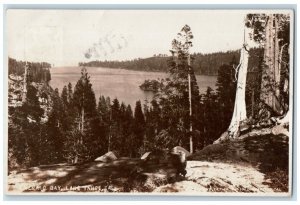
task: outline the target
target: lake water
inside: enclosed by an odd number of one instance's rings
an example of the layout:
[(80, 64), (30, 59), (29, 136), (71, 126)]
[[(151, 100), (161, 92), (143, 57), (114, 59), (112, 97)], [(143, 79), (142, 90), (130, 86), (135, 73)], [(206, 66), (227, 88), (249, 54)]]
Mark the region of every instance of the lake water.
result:
[[(153, 96), (153, 92), (147, 92), (143, 91), (138, 87), (147, 79), (161, 79), (166, 77), (169, 75), (167, 73), (157, 72), (150, 72), (136, 71), (121, 69), (97, 68), (87, 67), (87, 70), (90, 76), (90, 80), (97, 99), (97, 101), (100, 95), (109, 96), (112, 100), (117, 97), (119, 101), (124, 103), (129, 104), (134, 108), (136, 100), (141, 100), (143, 104), (147, 100), (150, 102)], [(63, 86), (71, 82), (74, 89), (77, 82), (81, 75), (81, 67), (57, 67), (51, 69), (51, 78), (50, 85), (54, 88), (58, 88), (61, 93)], [(198, 85), (201, 93), (205, 92), (208, 86), (214, 89), (217, 77), (215, 76), (208, 76), (196, 75)]]

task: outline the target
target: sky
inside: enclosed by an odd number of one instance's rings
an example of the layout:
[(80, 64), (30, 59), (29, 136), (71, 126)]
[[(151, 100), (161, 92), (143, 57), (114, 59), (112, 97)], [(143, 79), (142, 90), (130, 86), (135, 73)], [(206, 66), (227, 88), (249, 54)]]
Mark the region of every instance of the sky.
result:
[(239, 10), (135, 10), (16, 10), (7, 10), (7, 22), (6, 32), (7, 42), (7, 55), (18, 60), (29, 61), (41, 61), (48, 62), (57, 66), (76, 66), (80, 62), (87, 62), (93, 60), (123, 60), (150, 57), (156, 54), (170, 54), (171, 43), (181, 29), (185, 24), (189, 25), (194, 36), (191, 52), (211, 53), (212, 52), (240, 49), (243, 43), (244, 27), (244, 18), (247, 11)]

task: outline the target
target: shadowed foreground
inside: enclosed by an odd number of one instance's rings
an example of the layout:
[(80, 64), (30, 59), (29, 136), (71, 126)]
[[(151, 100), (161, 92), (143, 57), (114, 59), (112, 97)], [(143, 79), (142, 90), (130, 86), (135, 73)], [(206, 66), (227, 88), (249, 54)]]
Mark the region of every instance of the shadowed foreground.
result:
[(8, 177), (8, 191), (15, 192), (64, 192), (77, 191), (82, 192), (86, 191), (90, 192), (133, 192), (137, 191), (142, 192), (148, 192), (161, 184), (164, 184), (172, 182), (178, 177), (176, 168), (172, 164), (163, 162), (161, 163), (155, 164), (151, 162), (147, 163), (139, 159), (119, 159), (111, 162), (91, 162), (83, 164), (74, 165), (60, 164), (49, 166), (44, 166), (34, 167), (24, 170), (18, 172), (14, 171)]
[(72, 166), (63, 164), (59, 165), (40, 167), (35, 167), (9, 176), (9, 190), (13, 192), (108, 192), (166, 192), (170, 193), (178, 192), (196, 194), (208, 192), (235, 192), (258, 193), (272, 193), (275, 191), (266, 183), (271, 180), (266, 180), (264, 174), (247, 163), (227, 163), (200, 161), (187, 161), (187, 173), (185, 178), (175, 176), (174, 169), (166, 169), (162, 167), (154, 172), (144, 172), (141, 170), (134, 170), (137, 166), (139, 160), (118, 160), (110, 163), (98, 163), (94, 162), (83, 165)]

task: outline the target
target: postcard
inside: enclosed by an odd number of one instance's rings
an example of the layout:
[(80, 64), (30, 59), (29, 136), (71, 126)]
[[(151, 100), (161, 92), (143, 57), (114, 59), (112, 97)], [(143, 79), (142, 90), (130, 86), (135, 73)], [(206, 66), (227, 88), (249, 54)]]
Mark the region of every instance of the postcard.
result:
[(5, 193), (9, 195), (156, 195), (193, 196), (267, 196), (290, 197), (292, 190), (292, 178), (293, 107), (294, 15), (293, 10), (281, 10), (271, 8), (263, 10), (231, 9), (201, 10), (130, 10), (6, 9), (5, 33), (7, 65), (7, 106), (6, 163)]

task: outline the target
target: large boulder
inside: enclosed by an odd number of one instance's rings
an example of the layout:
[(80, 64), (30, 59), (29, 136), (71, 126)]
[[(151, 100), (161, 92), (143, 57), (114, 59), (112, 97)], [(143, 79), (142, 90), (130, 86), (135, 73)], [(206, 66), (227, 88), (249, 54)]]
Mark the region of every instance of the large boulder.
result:
[[(173, 166), (175, 166), (177, 170), (177, 174), (180, 175), (185, 176), (187, 172), (186, 171), (187, 160), (187, 156), (190, 156), (190, 153), (187, 151), (181, 150), (176, 148), (175, 150), (173, 149), (171, 154), (171, 158)], [(184, 149), (183, 147), (182, 149)]]
[(116, 155), (111, 151), (110, 151), (105, 154), (95, 159), (94, 161), (107, 162), (113, 161), (117, 159)]
[(186, 158), (187, 157), (191, 155), (189, 151), (188, 151), (182, 147), (181, 146), (177, 146), (172, 149), (172, 153), (180, 153), (180, 152), (185, 154)]
[(181, 174), (181, 175), (185, 176), (186, 172), (185, 167), (186, 169), (186, 156), (185, 152), (178, 149), (176, 152), (173, 149), (171, 152), (163, 150), (155, 150), (151, 152), (147, 152), (143, 155), (141, 159), (143, 162), (143, 167), (147, 169), (156, 169), (154, 168), (172, 170), (173, 173), (177, 175)]

